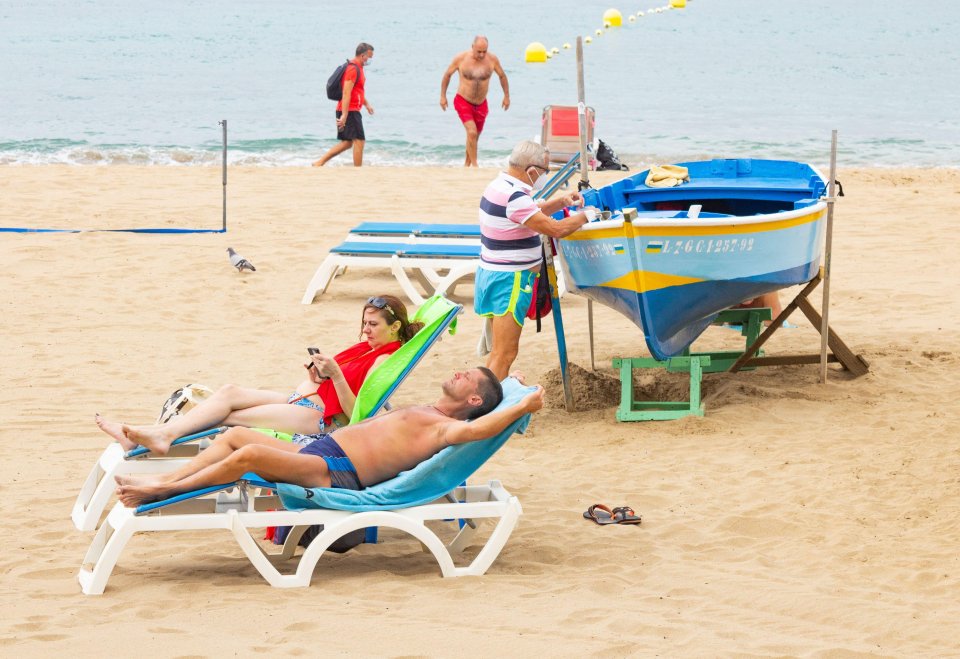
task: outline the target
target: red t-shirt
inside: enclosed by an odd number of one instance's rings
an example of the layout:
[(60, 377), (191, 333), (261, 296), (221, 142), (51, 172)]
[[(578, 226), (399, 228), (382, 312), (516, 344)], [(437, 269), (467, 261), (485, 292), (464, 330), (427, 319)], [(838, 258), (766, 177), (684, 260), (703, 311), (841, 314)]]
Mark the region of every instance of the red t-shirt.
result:
[[(397, 341), (388, 343), (376, 349), (371, 349), (367, 342), (363, 341), (343, 351), (335, 356), (335, 361), (339, 364), (351, 391), (357, 394), (373, 364), (380, 355), (394, 353), (402, 346), (401, 342)], [(342, 413), (343, 409), (331, 380), (324, 380), (318, 387), (317, 392), (324, 405), (324, 422), (329, 425), (336, 414)]]
[[(341, 80), (341, 89), (343, 89), (345, 84), (348, 80), (354, 81), (354, 85), (351, 91), (349, 102), (348, 111), (359, 111), (363, 105), (365, 96), (364, 92), (365, 76), (362, 62), (359, 57), (350, 61)], [(342, 111), (342, 99), (337, 106), (337, 111)]]

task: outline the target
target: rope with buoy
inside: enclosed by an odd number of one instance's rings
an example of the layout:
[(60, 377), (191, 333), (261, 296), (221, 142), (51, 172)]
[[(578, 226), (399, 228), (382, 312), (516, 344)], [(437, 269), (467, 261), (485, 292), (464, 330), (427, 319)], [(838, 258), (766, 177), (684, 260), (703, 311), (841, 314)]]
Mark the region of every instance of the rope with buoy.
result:
[[(525, 63), (543, 63), (561, 53), (561, 48), (556, 47), (548, 48), (541, 42), (532, 42), (525, 48)], [(682, 9), (686, 7), (687, 0), (669, 0), (669, 4), (659, 7), (651, 8), (646, 11), (638, 11), (634, 14), (628, 14), (627, 19), (628, 23), (634, 23), (639, 19), (674, 9)], [(610, 8), (603, 13), (603, 28), (598, 28), (593, 31), (595, 37), (601, 37), (607, 29), (623, 27), (623, 15), (618, 9)], [(583, 37), (584, 45), (592, 43), (594, 37), (587, 35)], [(568, 42), (562, 44), (562, 51), (570, 50), (572, 45)]]

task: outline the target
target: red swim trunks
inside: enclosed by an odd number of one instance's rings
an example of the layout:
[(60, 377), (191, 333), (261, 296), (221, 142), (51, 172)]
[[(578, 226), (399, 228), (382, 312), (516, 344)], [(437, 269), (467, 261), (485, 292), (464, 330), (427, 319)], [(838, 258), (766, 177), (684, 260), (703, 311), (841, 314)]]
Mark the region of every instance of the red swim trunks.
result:
[(480, 105), (475, 105), (466, 100), (460, 95), (456, 93), (453, 103), (455, 109), (462, 122), (472, 121), (475, 123), (478, 133), (482, 133), (485, 121), (489, 112), (487, 101), (485, 99)]

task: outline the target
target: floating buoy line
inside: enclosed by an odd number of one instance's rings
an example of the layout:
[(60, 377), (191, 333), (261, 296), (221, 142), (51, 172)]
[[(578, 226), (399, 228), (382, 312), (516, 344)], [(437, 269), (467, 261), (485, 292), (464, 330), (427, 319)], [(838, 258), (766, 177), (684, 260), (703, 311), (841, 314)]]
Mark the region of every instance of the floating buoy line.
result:
[[(570, 50), (572, 46), (569, 42), (562, 43), (562, 47), (554, 47), (548, 48), (541, 42), (532, 42), (525, 48), (525, 61), (529, 63), (536, 63), (545, 62), (565, 50)], [(593, 37), (589, 34), (583, 36), (584, 45), (592, 43), (593, 39), (601, 37), (607, 30), (622, 27), (625, 16), (617, 9), (611, 8), (604, 12), (602, 19), (602, 28), (596, 28), (593, 32)], [(658, 14), (674, 9), (682, 9), (686, 7), (687, 0), (670, 0), (667, 5), (647, 9), (646, 11), (639, 11), (627, 15), (627, 23), (635, 23), (640, 19)]]

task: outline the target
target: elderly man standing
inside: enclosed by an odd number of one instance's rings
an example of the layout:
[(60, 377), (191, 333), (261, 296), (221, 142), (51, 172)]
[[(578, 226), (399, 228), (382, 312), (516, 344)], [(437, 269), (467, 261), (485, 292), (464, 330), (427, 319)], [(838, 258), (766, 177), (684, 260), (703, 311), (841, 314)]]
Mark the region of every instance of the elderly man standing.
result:
[(477, 270), (475, 290), (475, 312), (481, 316), (492, 319), (492, 348), (485, 365), (499, 378), (505, 378), (518, 354), (520, 338), (542, 257), (540, 234), (560, 239), (571, 234), (587, 222), (596, 218), (596, 209), (589, 208), (559, 220), (549, 217), (563, 208), (582, 206), (583, 198), (577, 191), (549, 200), (534, 201), (532, 195), (542, 189), (549, 177), (549, 154), (546, 148), (536, 142), (523, 141), (514, 148), (508, 162), (508, 168), (488, 185), (480, 202), (479, 219), (481, 230), (481, 263)]
[(502, 108), (506, 111), (510, 106), (508, 80), (497, 57), (488, 51), (488, 41), (486, 37), (478, 35), (474, 39), (471, 49), (457, 54), (442, 77), (440, 106), (445, 112), (447, 108), (447, 89), (453, 72), (459, 73), (458, 90), (454, 98), (454, 107), (466, 130), (466, 152), (464, 166), (478, 166), (477, 157), (479, 135), (482, 131), (489, 111), (486, 99), (492, 74), (497, 72), (503, 92)]

